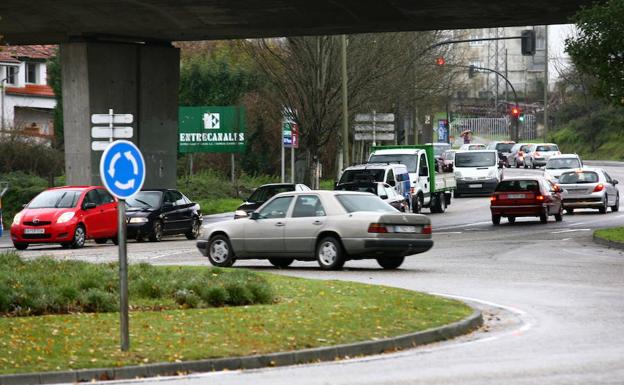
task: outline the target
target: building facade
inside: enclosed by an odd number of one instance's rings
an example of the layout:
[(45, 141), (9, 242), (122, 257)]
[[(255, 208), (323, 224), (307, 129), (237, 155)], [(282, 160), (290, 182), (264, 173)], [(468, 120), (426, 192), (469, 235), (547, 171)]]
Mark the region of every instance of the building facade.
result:
[(45, 138), (52, 138), (54, 134), (53, 119), (53, 111), (56, 105), (56, 100), (53, 90), (47, 83), (47, 61), (55, 55), (56, 46), (46, 45), (35, 45), (31, 46), (6, 46), (0, 48), (0, 127), (4, 134), (11, 129), (30, 136)]

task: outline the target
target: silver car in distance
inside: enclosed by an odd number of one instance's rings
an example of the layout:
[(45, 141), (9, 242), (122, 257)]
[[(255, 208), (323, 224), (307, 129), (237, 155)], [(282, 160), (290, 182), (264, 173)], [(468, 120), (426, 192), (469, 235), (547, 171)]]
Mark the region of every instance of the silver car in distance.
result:
[(211, 224), (202, 228), (202, 234), (196, 246), (214, 266), (229, 267), (238, 259), (267, 259), (276, 267), (288, 267), (294, 260), (317, 261), (323, 270), (340, 269), (347, 260), (362, 259), (376, 259), (380, 266), (386, 269), (396, 269), (403, 263), (405, 256), (425, 252), (433, 246), (431, 235), (431, 223), (428, 217), (418, 214), (402, 213), (383, 201), (378, 196), (368, 193), (341, 191), (316, 191), (296, 192), (292, 191), (276, 195), (246, 218)]

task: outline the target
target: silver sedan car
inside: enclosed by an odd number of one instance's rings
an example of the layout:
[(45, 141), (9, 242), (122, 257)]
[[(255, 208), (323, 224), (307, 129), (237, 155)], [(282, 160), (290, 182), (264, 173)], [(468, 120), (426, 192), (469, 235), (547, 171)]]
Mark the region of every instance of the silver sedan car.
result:
[(619, 192), (616, 186), (619, 182), (612, 178), (602, 169), (585, 168), (575, 171), (563, 172), (559, 178), (558, 183), (563, 189), (563, 203), (567, 213), (572, 214), (576, 208), (591, 208), (598, 209), (600, 213), (606, 213), (609, 206), (613, 212), (619, 211)]
[(238, 259), (268, 259), (276, 267), (288, 267), (294, 260), (311, 261), (316, 260), (323, 270), (340, 269), (348, 259), (376, 259), (380, 266), (386, 269), (397, 269), (403, 262), (405, 256), (425, 252), (433, 246), (431, 235), (431, 223), (428, 217), (418, 214), (402, 213), (383, 201), (377, 196), (367, 193), (344, 191), (318, 191), (279, 193), (246, 218), (208, 225), (202, 228), (201, 238), (197, 243), (198, 250), (215, 266), (229, 267)]

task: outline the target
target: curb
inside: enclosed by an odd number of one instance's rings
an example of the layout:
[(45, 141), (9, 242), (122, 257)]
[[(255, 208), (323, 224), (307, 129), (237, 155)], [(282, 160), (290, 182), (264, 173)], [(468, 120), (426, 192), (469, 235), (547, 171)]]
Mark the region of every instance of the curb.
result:
[(450, 339), (470, 332), (483, 325), (483, 318), (480, 311), (474, 310), (473, 314), (463, 320), (447, 325), (419, 332), (373, 341), (369, 341), (293, 351), (249, 356), (168, 363), (160, 363), (112, 368), (88, 369), (69, 371), (30, 373), (9, 375), (0, 375), (0, 385), (70, 383), (128, 379), (186, 374), (196, 372), (207, 372), (227, 370), (256, 369), (258, 368), (284, 366), (334, 360), (365, 355), (373, 355), (407, 349), (426, 344)]
[(594, 233), (592, 237), (595, 243), (612, 248), (624, 250), (624, 243), (616, 241), (612, 241), (595, 235)]

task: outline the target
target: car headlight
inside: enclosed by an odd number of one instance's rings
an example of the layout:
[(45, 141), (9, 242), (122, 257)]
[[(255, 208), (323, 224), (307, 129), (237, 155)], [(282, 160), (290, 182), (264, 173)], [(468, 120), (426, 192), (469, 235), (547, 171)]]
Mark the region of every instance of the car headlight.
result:
[(455, 178), (458, 179), (462, 179), (462, 175), (461, 172), (457, 171), (455, 173)]
[(13, 225), (19, 225), (22, 217), (22, 213), (20, 212), (14, 216), (13, 223)]
[(235, 219), (239, 218), (243, 218), (248, 216), (248, 214), (243, 210), (236, 210), (234, 216)]
[(130, 217), (129, 223), (146, 223), (149, 221), (148, 218), (144, 217), (132, 217), (131, 219)]
[(65, 213), (64, 213), (57, 219), (57, 223), (65, 223), (69, 221), (74, 217), (75, 213), (73, 212), (67, 212)]
[(494, 169), (493, 169), (488, 172), (488, 178), (497, 178), (498, 171)]

